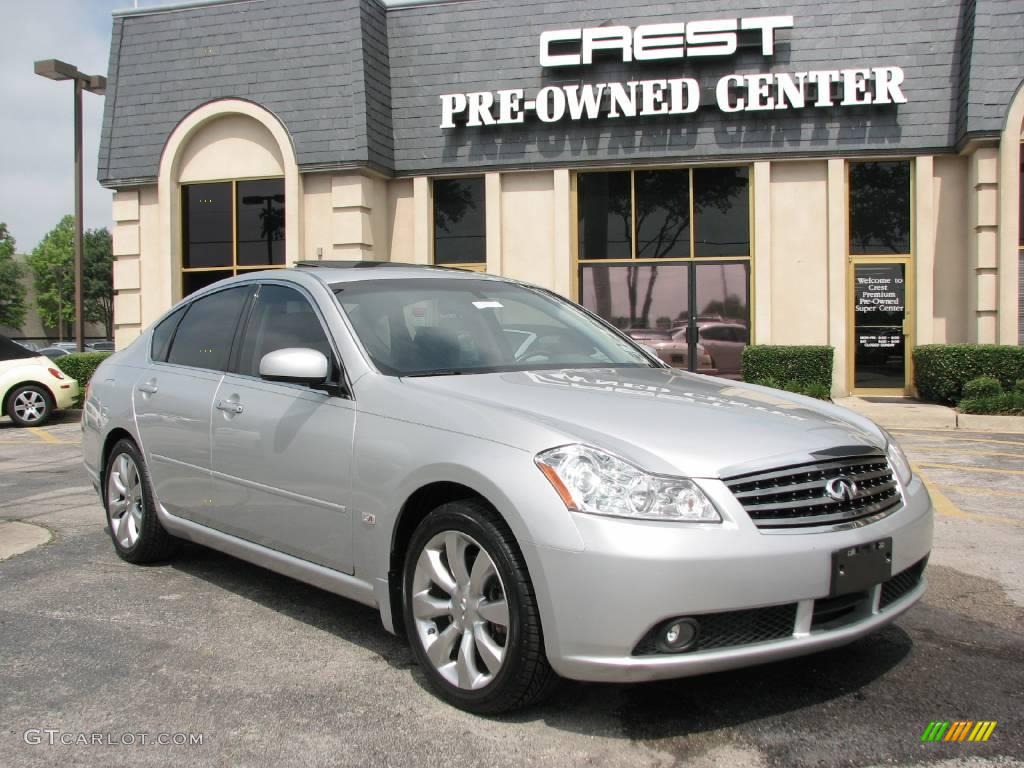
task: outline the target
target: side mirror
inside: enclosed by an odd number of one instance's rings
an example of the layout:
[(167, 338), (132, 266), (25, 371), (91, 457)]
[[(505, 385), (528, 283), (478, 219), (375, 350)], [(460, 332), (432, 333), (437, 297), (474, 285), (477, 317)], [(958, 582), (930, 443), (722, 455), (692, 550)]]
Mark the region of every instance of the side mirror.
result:
[(323, 384), (328, 377), (329, 363), (324, 353), (308, 348), (282, 348), (269, 353), (262, 357), (259, 366), (259, 375), (265, 380), (313, 385)]

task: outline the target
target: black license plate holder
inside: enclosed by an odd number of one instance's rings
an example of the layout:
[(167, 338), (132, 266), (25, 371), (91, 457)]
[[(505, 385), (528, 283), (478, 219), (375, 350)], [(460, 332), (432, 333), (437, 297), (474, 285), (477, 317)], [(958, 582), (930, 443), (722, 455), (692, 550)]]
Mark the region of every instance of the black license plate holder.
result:
[(880, 540), (844, 548), (832, 553), (832, 562), (830, 596), (837, 596), (866, 590), (891, 578), (892, 574), (892, 537)]

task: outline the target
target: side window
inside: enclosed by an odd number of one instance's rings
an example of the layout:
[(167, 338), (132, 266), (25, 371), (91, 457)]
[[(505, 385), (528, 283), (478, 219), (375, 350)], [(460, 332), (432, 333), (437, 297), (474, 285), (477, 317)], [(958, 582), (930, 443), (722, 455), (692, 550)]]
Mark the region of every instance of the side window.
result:
[(221, 371), (226, 370), (232, 342), (243, 307), (251, 290), (251, 286), (240, 286), (211, 294), (193, 302), (180, 322), (166, 361), (175, 364)]
[(151, 348), (151, 360), (158, 362), (166, 362), (171, 340), (188, 306), (184, 305), (172, 313), (155, 327), (152, 335)]
[(334, 360), (330, 344), (317, 315), (310, 303), (299, 291), (285, 286), (269, 284), (261, 286), (242, 341), (238, 364), (238, 373), (258, 378), (260, 361), (266, 354), (282, 348), (297, 347), (311, 348), (323, 353), (330, 360)]

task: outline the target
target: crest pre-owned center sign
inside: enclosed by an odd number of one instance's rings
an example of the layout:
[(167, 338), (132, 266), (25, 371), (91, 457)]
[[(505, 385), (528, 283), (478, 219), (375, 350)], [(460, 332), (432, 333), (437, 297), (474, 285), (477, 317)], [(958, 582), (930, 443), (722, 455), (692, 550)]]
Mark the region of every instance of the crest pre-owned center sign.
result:
[[(443, 130), (460, 124), (473, 127), (523, 123), (531, 113), (542, 122), (591, 120), (689, 114), (701, 107), (701, 86), (692, 76), (589, 84), (552, 85), (539, 89), (530, 99), (522, 88), (440, 95)], [(544, 31), (539, 42), (540, 66), (552, 68), (576, 67), (592, 64), (596, 56), (616, 56), (628, 63), (732, 56), (738, 50), (741, 34), (758, 37), (763, 56), (774, 55), (777, 30), (794, 27), (793, 16), (774, 16), (641, 25), (637, 27), (613, 26)], [(901, 87), (905, 76), (900, 66), (866, 66), (857, 68), (779, 73), (730, 74), (720, 78), (715, 87), (715, 107), (725, 113), (879, 104), (907, 103)]]

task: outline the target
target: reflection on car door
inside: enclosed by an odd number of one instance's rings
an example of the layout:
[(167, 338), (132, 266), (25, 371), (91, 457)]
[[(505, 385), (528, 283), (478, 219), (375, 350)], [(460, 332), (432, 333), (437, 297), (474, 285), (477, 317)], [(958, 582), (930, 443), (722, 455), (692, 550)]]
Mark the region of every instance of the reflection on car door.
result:
[(154, 329), (151, 351), (152, 362), (137, 379), (132, 390), (137, 426), (158, 502), (171, 514), (206, 523), (210, 504), (210, 422), (212, 401), (229, 359), (231, 347), (240, 316), (253, 286), (238, 286), (202, 297), (171, 314)]
[(333, 375), (340, 376), (339, 362), (316, 310), (304, 294), (292, 287), (267, 282), (260, 287), (231, 371), (225, 375), (215, 396), (212, 436), (213, 499), (214, 528), (300, 558), (346, 572), (352, 573), (352, 520), (348, 505), (355, 412), (352, 401), (304, 386), (261, 380), (257, 373), (263, 355), (281, 348), (304, 347), (322, 351), (332, 362)]

